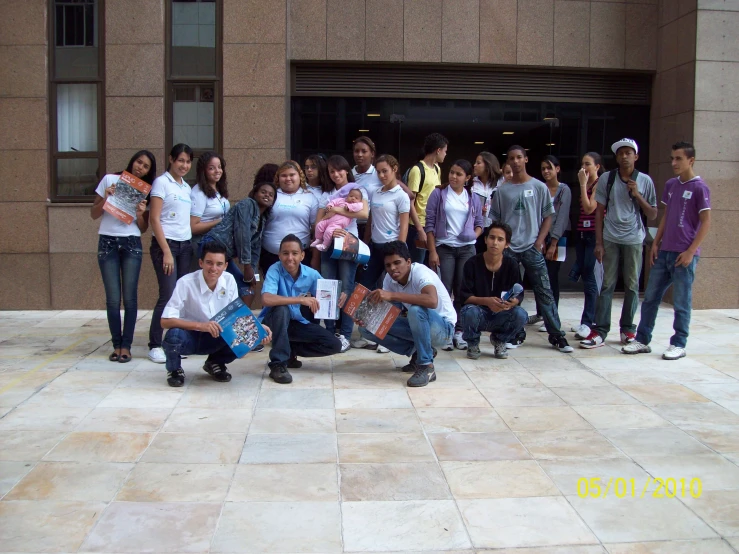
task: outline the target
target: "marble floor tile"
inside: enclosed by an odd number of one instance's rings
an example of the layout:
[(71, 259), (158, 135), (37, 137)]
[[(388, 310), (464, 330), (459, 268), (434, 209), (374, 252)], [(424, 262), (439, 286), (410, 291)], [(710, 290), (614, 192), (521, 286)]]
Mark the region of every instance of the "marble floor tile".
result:
[(713, 453), (698, 455), (683, 455), (641, 456), (635, 459), (640, 465), (654, 477), (663, 479), (672, 478), (679, 480), (684, 478), (686, 482), (696, 478), (701, 480), (703, 490), (739, 489), (739, 467), (722, 456)]
[(529, 454), (513, 433), (509, 431), (482, 433), (438, 433), (428, 434), (439, 461), (480, 461), (503, 460), (514, 460), (531, 459)]
[(100, 502), (29, 501), (2, 501), (0, 505), (0, 542), (1, 548), (7, 552), (77, 552), (87, 535), (94, 526), (107, 504)]
[(204, 386), (186, 388), (177, 406), (179, 408), (237, 409), (252, 410), (259, 389), (252, 387), (241, 387), (231, 386), (232, 382), (228, 384), (209, 382)]
[(375, 551), (406, 551), (468, 549), (471, 545), (461, 519), (453, 501), (449, 500), (427, 500), (425, 501), (407, 501), (385, 502), (377, 501), (355, 502), (345, 502), (342, 507), (343, 523), (344, 549), (348, 552)]
[(582, 406), (574, 407), (575, 410), (597, 429), (626, 428), (632, 429), (658, 427), (666, 427), (670, 425), (668, 421), (664, 419), (648, 407), (639, 405), (628, 405), (624, 406)]
[(398, 409), (413, 408), (405, 388), (401, 390), (373, 389), (338, 389), (334, 391), (335, 397), (335, 409)]
[(286, 433), (290, 434), (309, 433), (336, 433), (335, 411), (331, 409), (305, 409), (301, 410), (281, 409), (257, 409), (254, 414), (254, 418), (249, 429), (249, 434), (271, 434)]
[(679, 426), (692, 425), (699, 425), (705, 423), (727, 425), (739, 426), (739, 415), (736, 414), (712, 402), (710, 403), (674, 403), (657, 405), (653, 408), (658, 414), (672, 423)]
[(266, 389), (261, 391), (257, 405), (257, 409), (290, 409), (294, 410), (317, 409), (333, 409), (334, 405), (334, 398), (332, 390), (322, 389), (301, 389), (286, 387), (279, 389)]
[(676, 498), (655, 498), (648, 494), (641, 498), (619, 498), (610, 495), (605, 498), (583, 498), (568, 495), (567, 499), (598, 538), (605, 543), (712, 538), (716, 537), (714, 531)]
[(158, 431), (172, 411), (170, 408), (98, 408), (92, 410), (75, 429), (75, 431), (104, 432), (122, 432), (145, 433)]
[(99, 403), (99, 407), (149, 408), (173, 408), (180, 400), (183, 393), (181, 389), (174, 389), (170, 387), (164, 388), (166, 381), (164, 381), (160, 389), (132, 388), (119, 387), (113, 390)]
[(49, 461), (107, 462), (135, 462), (147, 448), (153, 436), (149, 433), (116, 433), (94, 432), (73, 432), (68, 435), (53, 449), (45, 456), (44, 460)]
[(559, 496), (559, 491), (552, 481), (535, 461), (529, 460), (516, 461), (470, 462), (440, 462), (453, 496), (458, 499), (472, 499)]
[(341, 516), (338, 502), (226, 502), (210, 552), (244, 552), (337, 553), (342, 551), (341, 534)]
[(15, 409), (0, 420), (0, 432), (17, 430), (30, 431), (71, 431), (92, 411), (92, 407), (46, 407), (42, 409), (38, 406), (30, 405), (24, 405)]
[(336, 430), (340, 433), (417, 433), (421, 432), (421, 426), (414, 410), (410, 409), (336, 409)]
[(680, 429), (672, 427), (666, 428), (632, 429), (608, 429), (601, 431), (614, 445), (630, 457), (635, 458), (642, 456), (682, 456), (687, 455), (710, 454), (711, 450)]
[(338, 501), (339, 495), (337, 465), (333, 463), (308, 463), (304, 464), (242, 464), (238, 465), (226, 500), (230, 502), (309, 502)]
[(596, 545), (583, 546), (569, 545), (565, 546), (542, 547), (501, 549), (487, 550), (477, 550), (475, 554), (607, 554), (606, 550), (602, 546)]
[(489, 403), (482, 394), (476, 390), (468, 389), (453, 389), (431, 388), (430, 386), (418, 389), (409, 389), (408, 394), (413, 404), (417, 409), (422, 408), (480, 407), (490, 407)]
[(704, 540), (670, 541), (644, 542), (624, 544), (607, 544), (606, 547), (609, 554), (734, 554), (732, 548), (724, 541), (720, 539), (706, 539)]
[(467, 500), (458, 500), (459, 507), (475, 548), (529, 547), (537, 546), (597, 544), (599, 542), (563, 497), (512, 498)]
[(471, 432), (488, 432), (505, 431), (509, 428), (493, 408), (421, 408), (417, 410), (418, 416), (424, 429), (428, 433)]
[(127, 476), (133, 468), (135, 464), (125, 463), (45, 462), (41, 462), (34, 467), (13, 489), (3, 500), (49, 500), (91, 502), (97, 501), (106, 502), (111, 501)]
[(218, 520), (221, 508), (221, 503), (201, 503), (189, 502), (171, 503), (149, 502), (113, 502), (106, 509), (97, 525), (82, 546), (82, 551), (128, 553), (153, 552), (203, 553), (208, 551)]
[(115, 498), (116, 501), (137, 502), (223, 502), (228, 491), (234, 472), (235, 465), (158, 463), (138, 463), (128, 477)]
[(587, 387), (593, 387), (608, 386), (609, 382), (592, 372), (584, 369), (575, 369), (563, 371), (541, 370), (536, 370), (532, 369), (531, 372), (543, 384), (548, 387), (566, 387), (570, 386)]
[(420, 433), (408, 433), (404, 434), (388, 433), (366, 433), (356, 434), (340, 433), (338, 437), (339, 459), (340, 463), (381, 463), (404, 462), (425, 462), (434, 460), (433, 453), (424, 435)]
[[(543, 460), (539, 462), (543, 470), (551, 478), (562, 493), (567, 496), (581, 494), (589, 494), (589, 489), (587, 485), (592, 478), (599, 478), (601, 483), (607, 488), (610, 480), (612, 492), (617, 487), (626, 487), (629, 492), (633, 484), (634, 489), (641, 491), (650, 476), (637, 464), (626, 458), (593, 458), (584, 459)], [(619, 478), (625, 480), (624, 485), (620, 484)], [(650, 486), (646, 492), (652, 491), (655, 487)]]
[(562, 387), (552, 387), (550, 390), (571, 406), (596, 405), (615, 405), (638, 404), (637, 400), (624, 392), (619, 388), (612, 385), (607, 386), (587, 387), (568, 386)]
[(542, 431), (518, 432), (516, 436), (535, 459), (565, 459), (588, 458), (619, 458), (625, 456), (615, 448), (598, 431), (584, 430), (572, 430), (570, 431)]
[(704, 423), (699, 425), (686, 425), (682, 427), (686, 432), (710, 448), (722, 453), (739, 451), (739, 426)]
[(237, 433), (246, 434), (252, 417), (252, 410), (236, 409), (229, 409), (226, 413), (222, 410), (203, 408), (178, 408), (172, 411), (162, 429), (163, 433), (189, 433), (198, 434), (221, 433)]
[(244, 464), (290, 464), (313, 463), (336, 463), (337, 457), (336, 434), (250, 434), (244, 444), (239, 463)]
[(564, 406), (558, 407), (499, 407), (495, 409), (512, 431), (534, 431), (557, 430), (592, 429), (592, 426), (570, 407)]
[(141, 458), (141, 462), (162, 463), (210, 464), (233, 464), (237, 462), (244, 443), (245, 434), (206, 434), (202, 435), (173, 433), (159, 433), (152, 442)]
[(645, 404), (650, 405), (701, 402), (710, 402), (707, 398), (680, 384), (668, 384), (657, 387), (653, 387), (648, 385), (631, 385), (622, 387), (623, 390)]
[(16, 430), (8, 431), (0, 430), (0, 444), (2, 444), (2, 448), (0, 448), (0, 461), (36, 461), (42, 458), (56, 445), (66, 436), (66, 432), (52, 431), (34, 431)]
[(494, 408), (503, 407), (526, 406), (564, 406), (565, 402), (556, 395), (548, 388), (542, 385), (525, 385), (523, 386), (513, 386), (498, 388), (481, 388), (480, 391)]
[(34, 462), (12, 461), (0, 461), (0, 499), (13, 488), (34, 466)]
[(408, 376), (394, 368), (391, 368), (379, 370), (375, 369), (371, 370), (355, 370), (351, 368), (348, 370), (336, 370), (333, 375), (334, 389), (338, 390), (345, 389), (405, 389)]
[[(321, 368), (308, 366), (308, 359), (302, 359), (304, 366), (300, 369), (292, 370), (293, 380), (293, 386), (301, 390), (308, 389), (332, 389), (334, 376), (331, 371)], [(268, 377), (262, 380), (262, 391), (270, 389), (284, 389), (284, 385), (275, 382)]]
[(379, 463), (343, 464), (339, 466), (341, 474), (341, 497), (343, 501), (391, 501), (447, 499), (451, 498), (444, 476), (436, 463), (432, 462), (422, 463)]
[(474, 382), (477, 387), (490, 389), (525, 386), (540, 386), (541, 382), (529, 371), (520, 370), (522, 371), (497, 372), (485, 371), (470, 371), (468, 374), (470, 379)]

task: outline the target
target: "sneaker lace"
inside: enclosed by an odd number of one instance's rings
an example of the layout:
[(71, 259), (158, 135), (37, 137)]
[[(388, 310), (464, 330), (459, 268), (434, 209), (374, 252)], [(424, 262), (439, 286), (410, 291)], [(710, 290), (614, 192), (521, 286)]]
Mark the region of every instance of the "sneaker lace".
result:
[(427, 367), (423, 367), (417, 366), (417, 368), (412, 377), (412, 379), (414, 378), (418, 378), (426, 374), (428, 370), (428, 368)]

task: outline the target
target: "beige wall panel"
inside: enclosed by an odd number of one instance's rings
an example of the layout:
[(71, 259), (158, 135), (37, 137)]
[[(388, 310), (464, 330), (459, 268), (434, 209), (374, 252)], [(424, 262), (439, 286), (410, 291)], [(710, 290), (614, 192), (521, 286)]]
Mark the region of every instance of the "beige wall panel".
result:
[[(709, 258), (726, 258), (739, 259), (739, 241), (736, 240), (737, 235), (736, 230), (737, 212), (730, 210), (724, 210), (722, 205), (718, 203), (712, 197), (711, 226), (709, 233), (702, 246), (702, 256)], [(737, 276), (737, 282), (739, 282), (739, 276)]]
[(696, 60), (696, 31), (697, 11), (684, 16), (677, 20), (677, 54), (676, 65), (680, 65), (686, 63)]
[(48, 206), (49, 236), (49, 253), (84, 253), (97, 252), (98, 240), (98, 233), (101, 219), (93, 220), (90, 215), (90, 206), (65, 206), (61, 203)]
[(285, 43), (286, 37), (286, 0), (224, 0), (224, 43)]
[(259, 168), (266, 163), (274, 163), (278, 165), (285, 161), (287, 154), (284, 149), (234, 149), (228, 148), (223, 151), (226, 159), (229, 182), (229, 190), (232, 202), (237, 202), (247, 197), (252, 188), (254, 176)]
[(694, 61), (676, 67), (676, 76), (677, 80), (676, 85), (677, 92), (675, 101), (676, 109), (679, 113), (683, 113), (687, 111), (693, 111), (695, 108), (695, 103), (696, 65)]
[[(711, 202), (714, 207), (726, 211), (739, 211), (739, 162), (701, 161), (706, 153), (701, 150), (697, 150), (697, 160), (694, 167), (697, 174), (701, 176), (710, 188), (711, 194)], [(731, 225), (732, 232), (736, 234), (736, 222)]]
[(706, 10), (739, 11), (739, 4), (734, 0), (698, 0), (697, 4), (699, 9)]
[(702, 257), (697, 267), (695, 281), (693, 287), (693, 309), (739, 308), (739, 259), (712, 258)]
[(453, 63), (479, 63), (480, 38), (480, 27), (477, 23), (480, 19), (480, 0), (444, 0), (442, 8), (442, 61)]
[(43, 45), (28, 45), (26, 46), (0, 46), (0, 92), (0, 97), (47, 97), (47, 48)]
[(47, 41), (47, 35), (46, 18), (48, 2), (44, 0), (2, 0), (2, 17), (0, 17), (0, 45), (45, 45)]
[(589, 67), (590, 25), (590, 2), (583, 1), (555, 0), (554, 23), (554, 66)]
[(164, 44), (138, 44), (136, 45), (110, 45), (106, 47), (106, 74), (105, 87), (107, 96), (130, 96), (135, 97), (164, 96)]
[[(366, 0), (366, 25), (365, 48), (365, 59), (369, 61), (403, 61), (403, 0)], [(388, 14), (398, 14), (394, 17), (388, 17)]]
[(331, 60), (364, 60), (365, 54), (365, 0), (327, 0), (327, 58)]
[(695, 77), (695, 108), (699, 110), (722, 111), (737, 110), (736, 100), (739, 96), (739, 64), (732, 62), (720, 62), (702, 61), (697, 63)]
[(699, 38), (697, 44), (697, 60), (728, 61), (739, 61), (739, 11), (699, 11), (697, 21)]
[(410, 62), (441, 62), (442, 32), (442, 0), (405, 0), (403, 16), (404, 24), (404, 60)]
[(591, 6), (591, 20), (590, 65), (594, 68), (625, 68), (625, 45), (626, 5), (622, 4), (593, 2)]
[(46, 201), (48, 197), (48, 152), (44, 150), (0, 150), (0, 202)]
[(518, 5), (517, 32), (517, 64), (522, 65), (543, 65), (547, 66), (553, 64), (554, 20), (554, 0), (519, 0)]
[(164, 145), (165, 128), (164, 123), (164, 102), (163, 97), (107, 97), (106, 102), (106, 146), (111, 149), (130, 149), (134, 151), (139, 149), (146, 145), (151, 148), (163, 149)]
[(517, 0), (480, 0), (480, 62), (494, 64), (515, 64), (517, 49), (517, 30), (518, 4)]
[(681, 17), (697, 9), (697, 0), (677, 0), (678, 6), (678, 16)]
[(665, 117), (675, 115), (679, 112), (678, 107), (678, 94), (685, 92), (681, 89), (678, 89), (678, 68), (672, 68), (663, 72), (659, 73), (659, 87), (656, 91), (653, 99), (659, 106), (660, 117)]
[(659, 7), (659, 25), (663, 26), (678, 19), (680, 10), (679, 9), (679, 0), (660, 0), (658, 5)]
[(676, 66), (678, 57), (678, 38), (677, 33), (678, 25), (677, 20), (659, 28), (658, 33), (657, 71), (665, 71)]
[(311, 60), (326, 60), (326, 0), (291, 0), (289, 18), (289, 33), (290, 58), (296, 60), (306, 59)]
[(694, 143), (702, 160), (739, 161), (739, 112), (719, 112), (697, 111), (695, 115), (695, 132)]
[(11, 149), (30, 149), (35, 150), (48, 148), (47, 103), (46, 98), (0, 98), (0, 144), (0, 150)]
[(95, 251), (90, 253), (53, 253), (49, 254), (52, 279), (51, 280), (51, 299), (52, 309), (100, 310), (105, 308), (105, 298), (101, 275)]
[(657, 43), (658, 7), (654, 5), (637, 4), (632, 6), (627, 6), (625, 45), (625, 69), (657, 70)]
[(45, 202), (1, 202), (0, 207), (0, 253), (35, 253), (48, 252), (49, 245), (48, 236), (48, 228)]
[(286, 144), (285, 97), (225, 97), (224, 102), (224, 113), (229, 115), (224, 120), (224, 147), (229, 148), (266, 148), (271, 149), (284, 148)]
[(51, 308), (50, 294), (49, 253), (39, 253), (37, 254), (0, 254), (0, 281), (5, 285), (0, 288), (0, 310), (42, 310)]
[(284, 44), (225, 44), (223, 48), (223, 60), (224, 96), (281, 96), (285, 94), (287, 70), (286, 49)]
[(164, 0), (105, 0), (105, 20), (106, 24), (105, 37), (106, 45), (139, 44), (164, 44)]

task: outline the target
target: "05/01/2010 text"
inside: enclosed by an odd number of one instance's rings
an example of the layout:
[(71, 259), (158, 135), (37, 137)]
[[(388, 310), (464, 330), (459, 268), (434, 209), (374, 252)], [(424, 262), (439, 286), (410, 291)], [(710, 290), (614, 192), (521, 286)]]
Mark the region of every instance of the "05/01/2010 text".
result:
[[(618, 498), (642, 498), (648, 495), (654, 498), (663, 498), (686, 497), (699, 498), (702, 493), (702, 483), (700, 478), (656, 478), (648, 477), (644, 483), (643, 487), (638, 486), (635, 478), (610, 478), (606, 481), (598, 477), (587, 478), (583, 477), (578, 479), (577, 486), (577, 493), (580, 498), (607, 498), (609, 494), (614, 495)], [(650, 491), (650, 485), (654, 485), (655, 489)]]

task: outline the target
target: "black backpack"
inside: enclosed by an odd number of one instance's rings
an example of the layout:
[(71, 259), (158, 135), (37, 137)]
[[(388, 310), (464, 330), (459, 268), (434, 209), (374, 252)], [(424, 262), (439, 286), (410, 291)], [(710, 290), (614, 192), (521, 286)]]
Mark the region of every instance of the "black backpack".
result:
[[(425, 164), (420, 161), (415, 164), (409, 167), (403, 175), (402, 179), (403, 183), (407, 185), (408, 181), (409, 175), (413, 167), (418, 167), (420, 172), (419, 193), (422, 189), (425, 182)], [(434, 164), (435, 170), (440, 179), (441, 170), (439, 164)]]
[[(616, 176), (618, 172), (618, 169), (614, 169), (609, 172), (607, 183), (605, 211), (607, 211), (612, 189), (615, 183)], [(639, 215), (642, 226), (646, 234), (645, 242), (649, 237), (647, 225), (647, 218), (637, 200), (630, 195), (635, 208)], [(639, 174), (639, 170), (634, 169), (630, 179), (636, 181)]]

